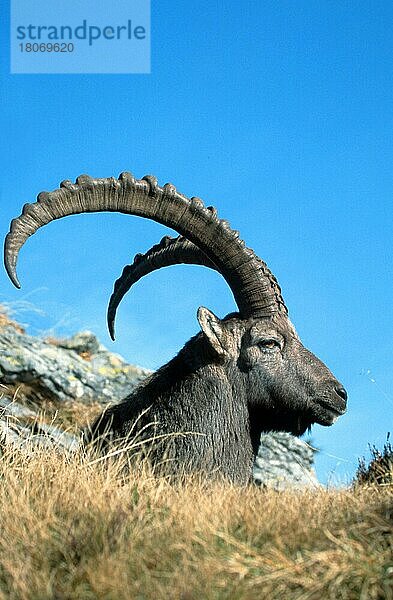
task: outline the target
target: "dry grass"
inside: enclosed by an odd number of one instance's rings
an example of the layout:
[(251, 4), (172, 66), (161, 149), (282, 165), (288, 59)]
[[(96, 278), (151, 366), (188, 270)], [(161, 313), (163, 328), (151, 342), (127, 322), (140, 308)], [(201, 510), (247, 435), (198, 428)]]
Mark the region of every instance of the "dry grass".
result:
[(76, 435), (80, 434), (81, 430), (93, 422), (104, 410), (105, 404), (97, 402), (84, 403), (76, 401), (62, 402), (56, 402), (49, 400), (37, 400), (32, 392), (26, 389), (27, 385), (6, 385), (0, 384), (0, 399), (4, 397), (32, 410), (35, 414), (25, 418), (13, 417), (12, 420), (18, 422), (21, 426), (25, 425), (30, 426), (35, 423), (39, 424), (44, 423), (54, 425), (60, 429)]
[(393, 599), (392, 519), (393, 490), (390, 486), (298, 493), (277, 493), (253, 487), (242, 489), (223, 484), (190, 480), (181, 487), (153, 477), (144, 464), (133, 468), (131, 475), (125, 475), (124, 463), (112, 461), (92, 462), (91, 457), (81, 455), (67, 456), (36, 450), (31, 457), (4, 451), (0, 458), (0, 599), (77, 600), (104, 598), (109, 600), (166, 599), (309, 599)]
[(52, 423), (60, 428), (76, 434), (82, 429), (92, 423), (104, 410), (105, 404), (97, 402), (85, 403), (73, 401), (57, 403), (46, 400), (40, 403), (39, 407), (35, 407), (39, 415), (39, 419)]
[(381, 452), (375, 445), (370, 447), (372, 459), (367, 466), (365, 458), (360, 459), (358, 468), (355, 476), (356, 478), (356, 483), (360, 485), (367, 484), (375, 484), (382, 485), (386, 484), (393, 485), (393, 447), (389, 439), (389, 433), (388, 438)]
[(20, 333), (25, 333), (25, 329), (18, 323), (10, 318), (9, 314), (8, 313), (5, 309), (3, 305), (0, 304), (0, 328), (7, 327), (13, 327), (17, 331)]

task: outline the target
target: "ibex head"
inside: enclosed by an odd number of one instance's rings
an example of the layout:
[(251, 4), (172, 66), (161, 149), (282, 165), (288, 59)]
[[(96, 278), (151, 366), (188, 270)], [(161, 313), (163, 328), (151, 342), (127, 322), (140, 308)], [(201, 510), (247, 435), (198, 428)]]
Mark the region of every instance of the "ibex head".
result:
[[(198, 310), (198, 321), (209, 345), (222, 362), (226, 362), (242, 374), (249, 405), (255, 408), (263, 407), (264, 412), (263, 419), (266, 429), (284, 429), (298, 435), (302, 433), (313, 423), (330, 426), (346, 411), (347, 393), (342, 385), (319, 359), (303, 346), (293, 325), (288, 317), (287, 310), (277, 281), (264, 262), (253, 254), (254, 269), (266, 287), (259, 299), (265, 298), (265, 307), (262, 303), (250, 318), (240, 318), (237, 312), (221, 320), (205, 307)], [(144, 254), (137, 254), (132, 264), (126, 266), (120, 278), (116, 281), (108, 309), (108, 325), (112, 338), (114, 338), (114, 326), (117, 309), (123, 297), (138, 280), (157, 269), (181, 263), (202, 265), (219, 271), (215, 264), (194, 244), (182, 236), (175, 238), (165, 236), (160, 243), (155, 245)], [(270, 421), (266, 421), (266, 409), (270, 414)]]
[(40, 227), (53, 220), (68, 215), (87, 212), (114, 211), (149, 218), (173, 228), (181, 235), (177, 238), (165, 238), (144, 255), (137, 255), (132, 265), (126, 267), (116, 285), (108, 308), (108, 323), (112, 338), (114, 334), (114, 320), (117, 307), (123, 296), (138, 279), (154, 270), (171, 264), (186, 263), (200, 264), (215, 269), (225, 278), (233, 293), (240, 312), (220, 320), (206, 308), (199, 308), (198, 319), (206, 342), (216, 360), (237, 371), (245, 386), (249, 406), (256, 411), (260, 405), (271, 415), (271, 428), (280, 428), (300, 434), (314, 422), (329, 426), (345, 411), (347, 394), (342, 386), (323, 363), (303, 346), (291, 322), (277, 281), (265, 264), (240, 238), (238, 232), (230, 228), (227, 221), (219, 219), (214, 208), (206, 208), (199, 198), (188, 198), (181, 194), (169, 183), (160, 188), (152, 175), (136, 181), (128, 172), (116, 179), (93, 179), (87, 176), (78, 177), (75, 185), (69, 181), (62, 182), (60, 189), (39, 194), (37, 203), (25, 205), (21, 216), (13, 221), (5, 245), (5, 265), (11, 280), (19, 287), (16, 271), (18, 253), (25, 241)]
[(283, 429), (297, 435), (302, 434), (312, 424), (331, 425), (345, 412), (347, 395), (343, 387), (321, 361), (303, 346), (290, 322), (280, 317), (239, 319), (238, 315), (230, 315), (222, 321), (207, 309), (199, 308), (198, 317), (203, 332), (211, 347), (217, 355), (233, 371), (239, 371), (233, 379), (237, 381), (241, 378), (244, 391), (251, 409), (258, 413), (258, 408), (263, 409), (263, 430)]

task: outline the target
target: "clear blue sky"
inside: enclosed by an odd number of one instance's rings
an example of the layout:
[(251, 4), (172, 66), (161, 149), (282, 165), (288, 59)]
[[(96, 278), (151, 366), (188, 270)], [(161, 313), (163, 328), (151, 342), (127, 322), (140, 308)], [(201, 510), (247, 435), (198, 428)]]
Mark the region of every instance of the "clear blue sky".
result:
[[(9, 221), (42, 190), (55, 188), (63, 178), (73, 179), (82, 172), (104, 178), (130, 169), (138, 178), (152, 172), (162, 184), (170, 180), (185, 194), (200, 196), (241, 231), (243, 238), (268, 264), (278, 278), (292, 318), (304, 343), (323, 359), (349, 391), (349, 412), (331, 428), (313, 427), (312, 439), (322, 449), (316, 464), (321, 480), (344, 480), (355, 471), (358, 456), (367, 453), (368, 442), (381, 446), (393, 427), (393, 313), (392, 308), (393, 140), (393, 10), (391, 2), (345, 1), (216, 2), (202, 0), (198, 2), (152, 2), (152, 75), (9, 75), (7, 19), (2, 18), (1, 63), (1, 123), (0, 238), (8, 231)], [(0, 301), (29, 300), (46, 315), (22, 314), (33, 334), (54, 327), (60, 335), (87, 328), (97, 333), (103, 343), (132, 362), (154, 368), (168, 360), (197, 329), (196, 308), (204, 304), (221, 316), (234, 309), (232, 294), (218, 275), (200, 267), (173, 267), (152, 275), (137, 285), (119, 309), (116, 343), (112, 344), (106, 331), (106, 306), (114, 281), (136, 252), (143, 251), (169, 231), (157, 224), (124, 215), (76, 215), (38, 231), (21, 253), (19, 269), (22, 291), (15, 290), (4, 273), (0, 280)]]

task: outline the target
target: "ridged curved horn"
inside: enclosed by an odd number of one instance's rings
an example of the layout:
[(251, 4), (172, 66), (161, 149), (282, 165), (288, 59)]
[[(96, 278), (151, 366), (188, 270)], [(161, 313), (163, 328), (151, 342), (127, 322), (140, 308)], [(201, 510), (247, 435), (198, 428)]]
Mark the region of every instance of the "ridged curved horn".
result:
[(138, 180), (128, 173), (122, 173), (118, 179), (112, 178), (94, 179), (85, 175), (78, 177), (75, 184), (67, 180), (62, 182), (60, 189), (39, 194), (36, 203), (24, 205), (21, 216), (12, 221), (10, 231), (6, 236), (4, 252), (5, 266), (8, 274), (15, 285), (20, 287), (16, 272), (16, 268), (19, 250), (28, 238), (44, 225), (63, 216), (82, 213), (110, 211), (139, 216), (151, 219), (174, 229), (198, 246), (215, 264), (228, 283), (233, 293), (241, 315), (245, 318), (252, 316), (269, 316), (284, 309), (279, 287), (276, 280), (251, 249), (246, 248), (237, 231), (231, 229), (226, 221), (219, 219), (214, 211), (207, 209), (199, 198), (189, 198), (179, 193), (173, 185), (167, 183), (162, 187), (158, 186), (156, 178), (150, 175)]
[[(114, 289), (109, 302), (107, 313), (107, 320), (109, 332), (113, 341), (115, 338), (115, 322), (117, 309), (123, 298), (133, 285), (143, 277), (154, 271), (167, 266), (179, 264), (192, 264), (204, 266), (214, 270), (219, 271), (218, 267), (198, 247), (183, 236), (174, 237), (164, 236), (159, 243), (151, 247), (148, 251), (143, 254), (139, 253), (135, 255), (134, 259), (132, 264), (125, 266), (121, 275), (116, 281), (114, 285)], [(283, 299), (281, 299), (282, 306), (286, 309)], [(207, 208), (212, 210), (212, 206)]]
[(143, 277), (150, 273), (163, 267), (178, 264), (196, 264), (205, 266), (218, 271), (217, 266), (194, 244), (182, 236), (175, 237), (165, 236), (160, 242), (152, 247), (144, 254), (139, 253), (135, 255), (134, 259), (132, 264), (125, 266), (121, 275), (116, 281), (114, 285), (114, 289), (109, 302), (107, 313), (107, 320), (109, 332), (113, 341), (115, 338), (115, 322), (117, 309), (123, 298), (133, 285)]

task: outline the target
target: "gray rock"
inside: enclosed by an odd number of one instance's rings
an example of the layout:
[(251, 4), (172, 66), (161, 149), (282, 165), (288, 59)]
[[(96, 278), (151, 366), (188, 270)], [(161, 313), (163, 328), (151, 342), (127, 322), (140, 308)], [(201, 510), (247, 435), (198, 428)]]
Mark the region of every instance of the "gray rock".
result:
[(255, 482), (260, 485), (278, 490), (283, 490), (288, 488), (299, 489), (307, 487), (316, 488), (320, 486), (313, 468), (315, 451), (310, 445), (286, 432), (274, 432), (261, 435), (261, 442), (253, 470), (253, 474)]
[(12, 385), (25, 384), (36, 396), (59, 401), (78, 399), (83, 402), (99, 401), (105, 403), (122, 399), (143, 379), (151, 372), (149, 370), (127, 364), (122, 357), (111, 353), (89, 332), (79, 333), (69, 340), (52, 341), (44, 340), (23, 333), (10, 326), (0, 327), (0, 383)]
[(4, 397), (0, 399), (0, 418), (7, 416), (8, 417), (24, 418), (35, 417), (34, 411), (10, 399)]
[(0, 447), (10, 447), (14, 449), (25, 450), (29, 452), (37, 448), (54, 448), (64, 451), (75, 451), (79, 446), (79, 438), (51, 424), (39, 422), (37, 414), (30, 409), (16, 402), (2, 398), (0, 401)]
[(106, 350), (99, 342), (95, 335), (91, 332), (87, 331), (83, 331), (76, 334), (70, 338), (56, 341), (56, 345), (67, 350), (72, 350), (80, 355), (84, 353), (95, 354)]

